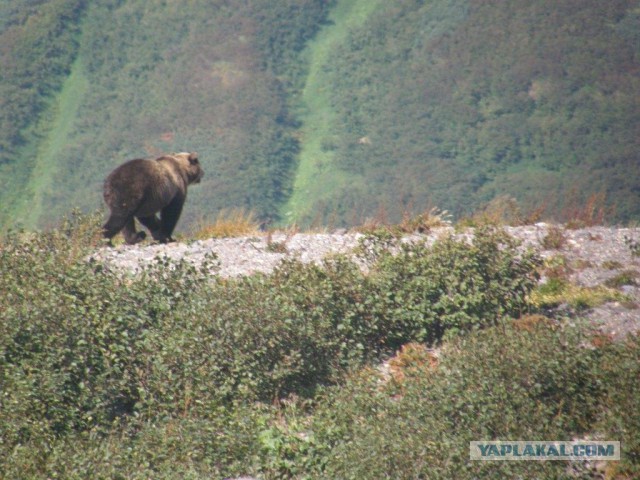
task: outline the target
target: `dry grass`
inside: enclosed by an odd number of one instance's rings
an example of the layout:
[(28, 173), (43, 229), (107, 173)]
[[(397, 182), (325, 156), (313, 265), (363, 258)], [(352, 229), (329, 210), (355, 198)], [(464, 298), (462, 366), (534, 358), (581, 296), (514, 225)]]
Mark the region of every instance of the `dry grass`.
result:
[(555, 324), (553, 320), (543, 315), (539, 314), (528, 314), (519, 318), (514, 321), (514, 325), (517, 329), (529, 332), (535, 331), (538, 328), (554, 328)]
[(296, 224), (294, 224), (283, 232), (285, 234), (285, 238), (281, 241), (274, 241), (273, 236), (275, 232), (270, 230), (267, 234), (267, 244), (266, 251), (273, 253), (287, 253), (288, 249), (287, 245), (290, 240), (298, 233), (299, 233), (299, 229)]
[(214, 238), (219, 238), (245, 236), (257, 234), (260, 229), (260, 225), (253, 212), (240, 208), (238, 209), (224, 210), (220, 212), (213, 223), (208, 223), (204, 220), (200, 221), (194, 230), (193, 239), (200, 240)]
[(362, 225), (354, 228), (354, 230), (363, 233), (371, 233), (383, 230), (395, 235), (399, 235), (417, 233), (427, 233), (435, 228), (451, 226), (450, 216), (448, 212), (435, 207), (420, 214), (414, 215), (406, 211), (403, 215), (401, 222), (397, 224), (392, 224), (388, 223), (384, 214), (372, 219), (366, 219)]
[(451, 225), (450, 216), (446, 210), (442, 211), (435, 207), (429, 210), (415, 216), (405, 213), (401, 222), (397, 227), (404, 233), (426, 233), (435, 228), (449, 226)]
[(570, 194), (570, 198), (561, 215), (566, 219), (566, 228), (573, 229), (578, 229), (601, 225), (605, 224), (606, 218), (612, 216), (615, 211), (615, 207), (607, 205), (605, 192), (596, 193), (591, 195), (583, 202), (579, 201), (577, 193), (574, 192)]
[(502, 195), (496, 197), (469, 217), (462, 218), (458, 224), (462, 227), (477, 227), (482, 225), (515, 226), (531, 225), (540, 221), (547, 207), (543, 204), (535, 208), (528, 213), (523, 212), (516, 199), (507, 195)]
[(566, 243), (567, 239), (562, 228), (558, 226), (554, 225), (549, 228), (546, 236), (542, 239), (541, 246), (547, 250), (559, 250), (563, 248)]
[(389, 372), (393, 381), (399, 384), (403, 382), (407, 376), (415, 375), (427, 371), (432, 371), (436, 369), (439, 362), (438, 354), (421, 343), (411, 342), (402, 347), (389, 361)]

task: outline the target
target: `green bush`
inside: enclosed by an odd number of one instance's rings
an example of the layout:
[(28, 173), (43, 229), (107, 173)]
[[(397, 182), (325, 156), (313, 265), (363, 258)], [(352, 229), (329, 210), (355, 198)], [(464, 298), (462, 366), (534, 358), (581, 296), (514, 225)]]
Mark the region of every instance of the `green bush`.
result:
[(601, 376), (605, 389), (602, 412), (598, 423), (595, 427), (596, 431), (606, 432), (612, 440), (619, 440), (622, 445), (623, 455), (620, 464), (612, 466), (610, 478), (617, 478), (613, 473), (619, 474), (619, 478), (640, 478), (640, 381), (640, 337), (637, 333), (634, 337), (628, 338), (624, 344), (608, 350), (602, 361), (602, 372)]
[(446, 333), (450, 334), (490, 325), (507, 316), (517, 317), (527, 309), (527, 296), (536, 285), (538, 277), (537, 270), (541, 260), (532, 252), (519, 253), (516, 240), (501, 231), (487, 227), (477, 229), (473, 243), (447, 238), (437, 242), (431, 247), (422, 244), (400, 243), (398, 252), (388, 249), (383, 252), (373, 270), (372, 279), (376, 293), (379, 316), (394, 324), (387, 340), (395, 349), (410, 339), (432, 343), (439, 340)]
[[(11, 234), (0, 242), (0, 464), (8, 475), (38, 478), (149, 478), (201, 478), (263, 471), (267, 476), (288, 477), (312, 460), (318, 465), (327, 460), (313, 455), (324, 450), (333, 440), (316, 444), (314, 438), (292, 434), (277, 420), (283, 416), (277, 407), (288, 396), (315, 401), (318, 391), (343, 382), (346, 373), (360, 368), (409, 341), (442, 342), (443, 335), (476, 330), (522, 311), (535, 280), (536, 256), (520, 252), (510, 238), (498, 231), (480, 231), (473, 244), (448, 238), (430, 247), (420, 244), (402, 244), (390, 239), (369, 237), (362, 248), (370, 254), (355, 261), (344, 256), (329, 257), (322, 265), (305, 265), (295, 260), (282, 263), (273, 274), (224, 280), (210, 275), (211, 261), (200, 267), (162, 259), (135, 276), (113, 273), (89, 258), (100, 230), (98, 218), (73, 218), (55, 231), (39, 234)], [(313, 408), (300, 415), (299, 428), (304, 429)], [(369, 274), (362, 273), (359, 265), (368, 260)]]
[[(101, 266), (87, 262), (88, 245), (79, 244), (62, 229), (53, 233), (21, 239), (17, 236), (10, 236), (3, 242), (0, 254), (3, 275), (0, 280), (0, 288), (3, 293), (0, 317), (3, 383), (10, 386), (2, 400), (25, 409), (25, 426), (33, 417), (34, 424), (45, 425), (55, 435), (100, 426), (107, 427), (120, 416), (131, 413), (144, 392), (140, 387), (149, 349), (149, 337), (156, 325), (194, 291), (198, 278), (185, 266), (169, 270), (162, 265), (146, 271), (138, 278), (119, 277), (101, 271)], [(15, 432), (20, 437), (29, 437), (29, 431), (24, 427)]]
[(151, 422), (141, 422), (137, 425), (115, 429), (107, 435), (93, 433), (68, 435), (47, 444), (32, 442), (16, 446), (7, 459), (2, 461), (4, 478), (61, 478), (78, 480), (92, 478), (140, 480), (145, 479), (200, 479), (225, 478), (253, 472), (260, 453), (260, 446), (256, 439), (256, 432), (263, 427), (268, 409), (245, 405), (213, 408), (206, 417), (159, 418)]
[[(378, 370), (365, 370), (355, 374), (343, 385), (329, 389), (320, 402), (307, 429), (311, 447), (302, 453), (296, 463), (295, 478), (444, 478), (570, 478), (566, 462), (469, 462), (469, 442), (475, 440), (572, 440), (597, 433), (598, 438), (622, 441), (624, 462), (610, 464), (609, 468), (625, 473), (637, 473), (639, 463), (637, 434), (639, 427), (637, 374), (640, 343), (637, 337), (625, 345), (609, 345), (601, 349), (592, 348), (588, 330), (583, 327), (554, 328), (544, 321), (533, 328), (523, 328), (517, 324), (504, 324), (446, 344), (435, 372), (428, 369), (406, 371), (407, 379), (401, 384), (383, 381)], [(292, 444), (299, 443), (296, 433), (291, 432)], [(578, 472), (583, 466), (576, 463)]]

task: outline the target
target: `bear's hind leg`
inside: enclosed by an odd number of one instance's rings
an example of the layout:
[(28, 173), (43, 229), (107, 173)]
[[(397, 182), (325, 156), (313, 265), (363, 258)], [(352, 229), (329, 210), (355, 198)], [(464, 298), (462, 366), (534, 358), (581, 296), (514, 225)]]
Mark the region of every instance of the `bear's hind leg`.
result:
[(151, 215), (146, 217), (137, 217), (141, 224), (145, 226), (151, 233), (154, 239), (159, 242), (164, 243), (166, 240), (165, 236), (162, 234), (160, 221), (156, 215)]
[(142, 231), (140, 232), (136, 232), (135, 227), (135, 221), (134, 217), (130, 217), (126, 222), (123, 229), (123, 233), (127, 244), (133, 245), (140, 242), (146, 238), (146, 233)]

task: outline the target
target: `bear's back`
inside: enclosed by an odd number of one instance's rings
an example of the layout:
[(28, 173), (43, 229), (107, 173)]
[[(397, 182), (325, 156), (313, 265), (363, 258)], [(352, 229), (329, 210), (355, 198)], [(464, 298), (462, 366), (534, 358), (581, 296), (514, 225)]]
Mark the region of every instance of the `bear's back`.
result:
[(105, 181), (104, 188), (104, 197), (107, 204), (111, 206), (117, 206), (123, 208), (127, 206), (133, 206), (140, 203), (151, 185), (158, 182), (158, 179), (162, 177), (162, 170), (153, 160), (143, 159), (134, 159), (124, 163), (111, 172)]

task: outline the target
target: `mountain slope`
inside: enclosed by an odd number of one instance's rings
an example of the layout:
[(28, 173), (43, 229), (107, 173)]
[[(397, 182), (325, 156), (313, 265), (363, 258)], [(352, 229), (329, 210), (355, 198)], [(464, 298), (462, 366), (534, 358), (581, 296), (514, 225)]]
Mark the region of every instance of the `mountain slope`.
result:
[[(168, 151), (199, 151), (207, 176), (193, 192), (184, 215), (185, 224), (216, 214), (222, 208), (242, 205), (255, 210), (262, 219), (273, 216), (289, 191), (297, 149), (294, 120), (288, 111), (288, 96), (296, 87), (299, 64), (297, 54), (322, 23), (329, 5), (322, 0), (270, 2), (216, 1), (200, 0), (189, 3), (189, 8), (160, 0), (106, 0), (90, 4), (83, 13), (75, 7), (73, 18), (53, 7), (64, 1), (52, 0), (42, 4), (49, 9), (49, 32), (38, 26), (52, 46), (43, 56), (55, 57), (61, 76), (49, 89), (32, 96), (23, 79), (34, 76), (32, 65), (40, 42), (15, 41), (28, 51), (8, 47), (3, 53), (15, 64), (3, 86), (12, 94), (11, 107), (22, 112), (21, 103), (40, 103), (17, 126), (8, 110), (0, 111), (2, 125), (16, 126), (0, 133), (2, 147), (0, 162), (0, 202), (6, 206), (0, 217), (0, 224), (48, 225), (75, 206), (88, 210), (100, 207), (102, 181), (110, 170), (128, 158), (153, 156)], [(75, 92), (75, 116), (64, 119), (64, 81), (72, 70), (76, 78), (86, 78), (90, 89)], [(28, 10), (25, 3), (21, 16), (16, 14), (15, 25), (2, 33), (3, 38), (18, 35), (26, 38), (33, 33), (30, 28), (43, 15), (38, 8)], [(46, 214), (38, 215), (40, 203), (47, 205)], [(47, 146), (54, 140), (58, 146), (53, 151)], [(65, 122), (64, 132), (58, 131), (61, 119)], [(58, 51), (68, 51), (69, 55), (58, 58)], [(23, 65), (17, 57), (21, 52), (25, 57)], [(69, 35), (52, 35), (65, 30)]]
[(350, 0), (258, 0), (195, 0), (186, 5), (161, 0), (0, 0), (0, 226), (48, 226), (75, 207), (90, 211), (101, 206), (101, 184), (108, 172), (126, 159), (182, 150), (199, 151), (207, 174), (202, 184), (191, 191), (181, 226), (210, 220), (223, 208), (247, 207), (265, 222), (327, 223), (348, 225), (382, 213), (395, 222), (405, 212), (437, 206), (462, 216), (500, 195), (516, 197), (524, 211), (546, 206), (546, 215), (561, 220), (574, 203), (600, 192), (616, 210), (615, 220), (628, 221), (640, 215), (640, 1), (559, 0), (491, 2), (487, 0), (409, 0), (397, 3)]
[(285, 219), (293, 222), (302, 218), (313, 200), (329, 197), (337, 190), (345, 188), (356, 180), (356, 176), (335, 168), (334, 152), (324, 146), (333, 139), (333, 129), (337, 116), (331, 101), (331, 86), (326, 81), (325, 69), (334, 59), (334, 51), (342, 45), (349, 34), (355, 29), (363, 25), (372, 13), (376, 11), (380, 2), (371, 0), (340, 0), (329, 16), (330, 21), (309, 44), (304, 53), (308, 58), (309, 66), (301, 96), (297, 117), (301, 123), (299, 159), (292, 194), (283, 209)]
[(347, 218), (354, 212), (366, 217), (382, 210), (396, 220), (403, 211), (435, 205), (461, 215), (500, 195), (512, 195), (528, 210), (546, 203), (548, 214), (561, 218), (569, 197), (578, 201), (595, 192), (604, 192), (622, 221), (640, 214), (640, 139), (640, 81), (639, 2), (631, 1), (602, 2), (577, 0), (530, 2), (515, 0), (504, 2), (443, 0), (430, 2), (414, 1), (382, 5), (364, 26), (353, 31), (328, 62), (318, 83), (331, 86), (331, 105), (336, 113), (332, 127), (333, 141), (325, 146), (345, 176), (359, 176), (361, 180), (322, 197), (308, 198), (306, 218)]

